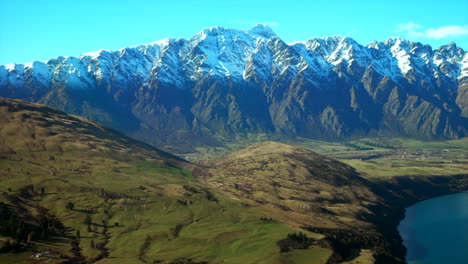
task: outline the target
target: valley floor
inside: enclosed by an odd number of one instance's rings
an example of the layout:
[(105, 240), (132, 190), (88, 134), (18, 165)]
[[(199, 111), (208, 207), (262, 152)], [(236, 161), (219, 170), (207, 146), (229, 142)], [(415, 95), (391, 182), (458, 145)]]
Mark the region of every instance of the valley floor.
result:
[[(320, 141), (301, 138), (286, 140), (285, 143), (296, 146), (303, 147), (322, 155), (337, 159), (353, 167), (363, 176), (370, 178), (417, 175), (425, 176), (430, 175), (434, 176), (439, 175), (452, 175), (468, 173), (468, 137), (456, 140), (434, 141), (425, 141), (403, 138), (365, 138), (357, 140), (344, 142), (334, 142)], [(235, 143), (229, 143), (223, 146), (213, 147), (199, 147), (196, 153), (182, 154), (180, 155), (191, 161), (204, 163), (206, 160), (215, 158), (248, 146), (252, 144), (252, 140), (240, 140)]]

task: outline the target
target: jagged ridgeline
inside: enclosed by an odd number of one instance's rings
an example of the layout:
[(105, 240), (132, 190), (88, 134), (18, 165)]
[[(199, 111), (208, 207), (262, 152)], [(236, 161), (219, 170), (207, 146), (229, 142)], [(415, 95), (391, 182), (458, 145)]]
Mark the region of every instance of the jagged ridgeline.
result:
[(74, 57), (59, 57), (48, 61), (0, 66), (0, 96), (23, 99), (50, 105), (70, 113), (81, 115), (122, 131), (131, 136), (152, 144), (180, 151), (190, 151), (194, 145), (231, 141), (243, 136), (274, 135), (281, 138), (298, 136), (310, 138), (334, 140), (370, 135), (407, 136), (428, 139), (465, 137), (468, 130), (468, 53), (453, 43), (434, 49), (427, 45), (396, 38), (363, 46), (350, 38), (335, 37), (315, 38), (302, 42), (286, 43), (266, 26), (259, 25), (249, 30), (239, 30), (216, 27), (203, 30), (189, 39), (166, 39), (149, 44), (112, 51), (103, 50)]

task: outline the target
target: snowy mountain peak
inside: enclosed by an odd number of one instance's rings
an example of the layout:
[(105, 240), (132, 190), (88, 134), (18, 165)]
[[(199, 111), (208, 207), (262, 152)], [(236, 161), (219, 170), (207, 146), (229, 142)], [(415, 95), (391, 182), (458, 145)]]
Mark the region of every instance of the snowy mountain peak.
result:
[(385, 45), (389, 46), (400, 45), (403, 43), (407, 43), (408, 41), (400, 37), (392, 37), (388, 38), (388, 39), (384, 41)]
[(465, 55), (465, 51), (461, 48), (456, 45), (456, 43), (452, 42), (448, 44), (440, 47), (436, 50), (437, 52), (447, 54), (448, 56), (461, 58), (462, 57)]
[(342, 38), (341, 38), (340, 42), (350, 46), (357, 45), (361, 46), (360, 45), (357, 41), (356, 41), (353, 39), (349, 37), (344, 37)]
[(80, 55), (80, 57), (87, 57), (85, 56), (95, 59), (101, 55), (101, 54), (105, 52), (109, 52), (111, 51), (104, 49), (99, 50), (94, 52), (83, 53), (85, 54)]
[(276, 36), (275, 32), (267, 25), (263, 24), (258, 24), (246, 31), (249, 33), (249, 34), (257, 36), (268, 39)]
[(248, 36), (254, 38), (269, 39), (276, 36), (275, 32), (271, 28), (264, 24), (258, 24), (253, 27), (249, 29), (245, 30), (240, 30), (236, 29), (217, 26), (204, 29), (198, 33), (194, 35), (191, 39), (202, 39), (210, 37), (224, 37), (228, 38), (233, 37), (231, 38), (238, 37), (236, 38)]
[(218, 81), (227, 82), (227, 80), (248, 81), (254, 77), (265, 82), (274, 75), (279, 74), (292, 78), (300, 73), (306, 74), (309, 82), (318, 84), (318, 79), (329, 78), (336, 72), (340, 77), (360, 74), (364, 69), (371, 67), (381, 75), (390, 77), (395, 83), (400, 83), (401, 79), (408, 79), (412, 84), (417, 78), (429, 81), (447, 77), (455, 82), (465, 70), (466, 52), (454, 43), (447, 44), (434, 51), (430, 46), (396, 37), (390, 38), (382, 42), (375, 41), (364, 47), (350, 37), (335, 36), (311, 39), (304, 41), (287, 44), (278, 37), (271, 28), (264, 24), (258, 24), (246, 31), (218, 26), (204, 29), (189, 39), (180, 39), (168, 38), (148, 44), (124, 48), (116, 51), (102, 50), (83, 54), (78, 57), (59, 57), (44, 63), (12, 64), (0, 67), (0, 83), (19, 84), (31, 77), (45, 87), (51, 83), (64, 84), (71, 89), (87, 89), (102, 85), (113, 85), (125, 90), (149, 86), (152, 81), (175, 84), (178, 88), (186, 89), (187, 83), (197, 82), (211, 76), (216, 76)]
[(206, 28), (199, 32), (198, 34), (206, 35), (207, 36), (211, 36), (222, 35), (226, 33), (226, 31), (229, 31), (234, 30), (234, 29), (222, 27), (220, 26), (216, 26), (212, 27)]
[[(442, 134), (446, 137), (467, 136), (468, 100), (466, 95), (468, 80), (468, 54), (453, 42), (434, 50), (429, 46), (399, 38), (392, 38), (363, 46), (352, 38), (337, 36), (318, 38), (287, 44), (266, 25), (259, 24), (250, 29), (242, 30), (220, 27), (206, 28), (188, 39), (169, 38), (147, 44), (123, 48), (115, 51), (101, 50), (74, 57), (61, 56), (48, 61), (23, 64), (11, 64), (0, 66), (0, 96), (24, 99), (49, 104), (79, 115), (84, 115), (133, 134), (136, 124), (141, 124), (140, 136), (148, 140), (148, 135), (162, 135), (154, 138), (188, 138), (218, 135), (222, 137), (240, 132), (265, 133), (280, 131), (285, 134), (326, 138), (344, 138), (348, 136), (366, 135), (367, 131), (386, 131), (392, 134), (432, 138)], [(395, 126), (404, 130), (395, 131)], [(163, 141), (155, 143), (171, 144)], [(385, 127), (388, 122), (392, 127)]]

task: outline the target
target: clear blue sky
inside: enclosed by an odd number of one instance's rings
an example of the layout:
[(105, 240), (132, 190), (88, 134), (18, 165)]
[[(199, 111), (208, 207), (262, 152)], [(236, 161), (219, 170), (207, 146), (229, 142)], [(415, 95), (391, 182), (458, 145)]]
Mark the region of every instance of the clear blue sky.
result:
[(202, 29), (216, 25), (241, 29), (249, 28), (258, 23), (267, 24), (286, 42), (326, 36), (339, 35), (352, 37), (362, 44), (366, 44), (374, 40), (384, 40), (392, 36), (399, 36), (437, 47), (453, 41), (468, 51), (468, 0), (449, 0), (439, 1), (417, 0), (370, 1), (326, 0), (311, 1), (299, 0), (266, 1), (244, 0), (229, 1), (213, 0), (188, 1), (184, 0), (77, 0), (73, 1), (61, 0), (0, 0), (0, 64), (29, 62), (35, 60), (45, 60), (62, 55), (76, 55), (101, 49), (117, 49), (133, 45), (148, 43), (167, 37), (179, 37), (188, 38)]

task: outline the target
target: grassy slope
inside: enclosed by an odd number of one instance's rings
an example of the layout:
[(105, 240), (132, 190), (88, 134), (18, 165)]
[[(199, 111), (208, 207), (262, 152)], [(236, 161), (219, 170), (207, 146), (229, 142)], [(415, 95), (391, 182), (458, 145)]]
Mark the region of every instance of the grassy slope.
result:
[(198, 173), (200, 178), (214, 188), (221, 190), (231, 196), (258, 207), (266, 213), (291, 225), (336, 228), (359, 229), (369, 230), (368, 224), (359, 219), (358, 215), (369, 213), (367, 206), (376, 202), (378, 198), (370, 190), (363, 179), (359, 177), (352, 168), (342, 163), (314, 153), (305, 149), (276, 142), (262, 142), (245, 149), (232, 153), (215, 161), (214, 167), (206, 171)]
[[(91, 239), (96, 244), (107, 241), (105, 247), (109, 249), (110, 256), (97, 263), (148, 263), (190, 258), (211, 263), (307, 263), (323, 263), (331, 255), (331, 250), (313, 246), (306, 250), (297, 250), (281, 254), (276, 242), (291, 233), (300, 230), (274, 221), (259, 220), (264, 214), (207, 188), (191, 176), (190, 172), (180, 167), (190, 168), (188, 164), (162, 152), (156, 152), (146, 146), (135, 146), (111, 131), (105, 130), (91, 122), (52, 112), (47, 108), (41, 108), (39, 112), (34, 111), (37, 105), (29, 104), (22, 108), (22, 102), (16, 101), (17, 106), (5, 106), (8, 102), (2, 101), (0, 108), (0, 147), (0, 201), (9, 202), (7, 197), (19, 197), (19, 191), (26, 185), (34, 185), (33, 197), (29, 199), (23, 198), (14, 207), (24, 207), (32, 217), (37, 216), (39, 206), (48, 209), (48, 215), (55, 215), (68, 229), (67, 237), (57, 235), (46, 241), (33, 242), (39, 250), (53, 249), (59, 253), (71, 256), (69, 239), (74, 236), (79, 228), (81, 235), (80, 243), (81, 253), (89, 259), (98, 255), (99, 251), (90, 247)], [(0, 254), (0, 263), (31, 263), (31, 253), (16, 254)], [(83, 221), (88, 212), (93, 219), (90, 233)], [(73, 202), (76, 207), (72, 210), (64, 209), (67, 202)], [(218, 201), (208, 199), (208, 192), (212, 192)], [(55, 259), (47, 263), (58, 263), (63, 260)], [(309, 236), (319, 238), (317, 234), (307, 232)], [(60, 125), (71, 121), (72, 127)], [(42, 187), (46, 190), (43, 195), (39, 191)], [(180, 164), (177, 168), (166, 164)], [(105, 131), (100, 134), (94, 130)], [(180, 231), (175, 231), (178, 224)]]

